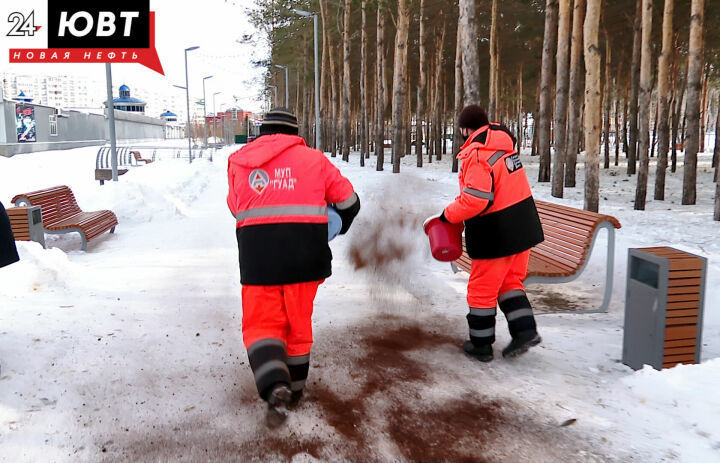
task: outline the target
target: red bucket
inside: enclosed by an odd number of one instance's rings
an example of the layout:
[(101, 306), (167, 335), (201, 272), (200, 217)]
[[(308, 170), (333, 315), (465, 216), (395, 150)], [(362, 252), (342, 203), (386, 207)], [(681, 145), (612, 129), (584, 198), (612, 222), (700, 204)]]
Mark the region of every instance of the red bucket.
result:
[(462, 223), (458, 224), (447, 223), (440, 220), (439, 217), (433, 217), (426, 221), (424, 225), (424, 232), (428, 235), (432, 254), (435, 259), (442, 262), (448, 262), (456, 260), (462, 255), (462, 232), (464, 227)]

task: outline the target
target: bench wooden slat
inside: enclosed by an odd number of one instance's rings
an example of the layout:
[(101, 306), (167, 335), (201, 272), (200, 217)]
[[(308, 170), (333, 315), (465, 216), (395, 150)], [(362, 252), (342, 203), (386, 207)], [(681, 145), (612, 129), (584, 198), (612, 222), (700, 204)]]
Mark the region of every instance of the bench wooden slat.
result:
[(575, 264), (581, 263), (584, 255), (584, 253), (579, 252), (566, 248), (560, 248), (551, 245), (554, 243), (545, 243), (541, 246), (536, 246), (537, 251), (549, 256), (554, 257), (560, 260), (569, 261)]
[(541, 213), (546, 220), (552, 220), (560, 222), (560, 223), (575, 224), (579, 227), (592, 227), (596, 219), (584, 215), (580, 215), (546, 206), (538, 206), (538, 212)]
[(570, 229), (556, 223), (541, 223), (543, 228), (544, 235), (547, 237), (553, 237), (561, 239), (565, 242), (572, 243), (582, 248), (586, 246), (584, 238), (588, 232), (576, 229)]
[(587, 247), (583, 241), (575, 236), (561, 236), (545, 233), (545, 241), (551, 243), (555, 246), (571, 249), (581, 253), (584, 252)]
[(559, 266), (569, 267), (567, 268), (572, 269), (580, 262), (556, 253), (552, 253), (548, 252), (543, 248), (537, 246), (533, 248), (532, 252), (538, 256), (546, 259), (550, 262), (555, 263)]

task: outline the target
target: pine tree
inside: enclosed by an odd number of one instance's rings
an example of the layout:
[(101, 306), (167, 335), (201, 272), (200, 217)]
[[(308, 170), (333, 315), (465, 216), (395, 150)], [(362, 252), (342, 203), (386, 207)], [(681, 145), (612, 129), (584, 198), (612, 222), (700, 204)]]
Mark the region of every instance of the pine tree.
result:
[(651, 48), (652, 26), (652, 0), (643, 0), (642, 13), (642, 33), (639, 108), (638, 130), (639, 134), (638, 155), (640, 164), (638, 174), (634, 210), (645, 210), (648, 175), (650, 142), (649, 137), (649, 125), (652, 85), (652, 66), (651, 62), (652, 52)]
[(703, 67), (703, 44), (704, 10), (704, 0), (692, 0), (691, 9), (690, 36), (687, 89), (687, 105), (686, 109), (687, 123), (687, 136), (685, 144), (685, 156), (682, 201), (682, 205), (692, 205), (696, 203), (697, 154), (700, 145), (699, 141), (700, 129), (700, 104), (701, 82)]
[(585, 105), (586, 109), (585, 124), (586, 153), (585, 168), (586, 175), (585, 186), (585, 209), (594, 212), (599, 212), (599, 169), (600, 129), (601, 124), (600, 111), (601, 96), (600, 91), (600, 68), (601, 60), (598, 34), (601, 5), (601, 0), (587, 0), (587, 11), (584, 26), (584, 45), (586, 74)]

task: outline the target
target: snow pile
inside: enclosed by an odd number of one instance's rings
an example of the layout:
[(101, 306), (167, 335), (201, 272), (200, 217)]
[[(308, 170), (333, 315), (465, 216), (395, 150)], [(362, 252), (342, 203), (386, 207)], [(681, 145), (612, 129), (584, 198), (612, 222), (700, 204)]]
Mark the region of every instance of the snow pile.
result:
[(0, 269), (0, 294), (17, 296), (29, 293), (61, 290), (69, 288), (78, 275), (77, 265), (70, 261), (66, 253), (57, 248), (43, 249), (39, 243), (33, 242), (17, 242), (17, 245), (20, 261), (10, 266)]
[(82, 203), (78, 200), (83, 210), (110, 209), (116, 214), (121, 225), (136, 224), (173, 219), (193, 214), (192, 208), (200, 195), (207, 189), (211, 176), (209, 171), (213, 168), (211, 162), (199, 158), (189, 165), (187, 160), (171, 159), (132, 169), (122, 177), (120, 182), (108, 182), (94, 194), (85, 198)]
[[(720, 456), (720, 402), (717, 398), (717, 389), (720, 382), (720, 358), (716, 358), (697, 365), (679, 365), (671, 369), (657, 371), (648, 366), (621, 380), (635, 400), (627, 408), (627, 412), (646, 427), (661, 432), (666, 429), (670, 421), (687, 430), (687, 434), (681, 433), (673, 437), (675, 452), (684, 457), (681, 461), (704, 461), (703, 456), (714, 449)], [(701, 438), (698, 444), (696, 437)]]

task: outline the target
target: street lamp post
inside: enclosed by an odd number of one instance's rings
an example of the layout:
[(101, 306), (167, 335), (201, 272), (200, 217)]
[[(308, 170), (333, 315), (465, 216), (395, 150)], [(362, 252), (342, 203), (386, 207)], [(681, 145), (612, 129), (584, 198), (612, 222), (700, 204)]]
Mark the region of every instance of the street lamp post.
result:
[(222, 93), (223, 92), (215, 92), (213, 95), (213, 108), (214, 118), (213, 122), (214, 130), (213, 128), (215, 144), (217, 145), (217, 115), (215, 103), (215, 96)]
[[(226, 128), (226, 123), (225, 118), (226, 112), (223, 112), (221, 119), (221, 139), (223, 142), (223, 146), (226, 142), (226, 132), (225, 134)], [(225, 104), (221, 103), (220, 107), (221, 111), (222, 111)]]
[(317, 13), (311, 13), (303, 10), (296, 9), (292, 10), (297, 14), (304, 17), (313, 17), (314, 23), (314, 57), (315, 79), (315, 133), (316, 149), (321, 149), (320, 107), (319, 98), (319, 75), (318, 46), (318, 17)]
[(285, 73), (285, 107), (289, 108), (290, 110), (289, 99), (289, 70), (287, 66), (281, 65), (276, 64), (275, 67), (282, 69), (284, 69)]
[(111, 150), (111, 155), (112, 181), (118, 182), (118, 165), (116, 141), (116, 137), (114, 113), (114, 106), (112, 88), (112, 79), (111, 64), (106, 62), (106, 76), (107, 96), (108, 132), (110, 140)]
[(189, 155), (189, 162), (192, 163), (192, 153), (190, 112), (189, 95), (188, 65), (187, 56), (188, 51), (198, 50), (199, 46), (194, 46), (184, 49), (185, 55), (185, 70), (186, 84), (185, 88), (186, 92), (187, 116), (187, 132)]
[(204, 138), (204, 145), (206, 149), (208, 145), (207, 136), (207, 125), (206, 102), (205, 81), (213, 77), (212, 75), (203, 78), (203, 112), (204, 120), (203, 118)]

